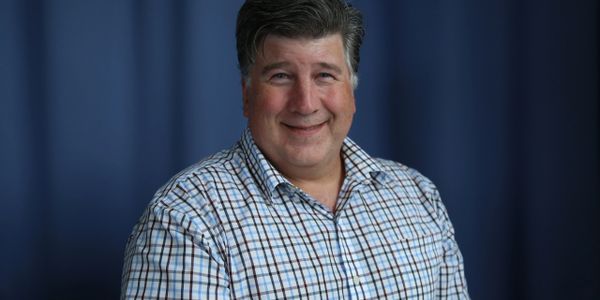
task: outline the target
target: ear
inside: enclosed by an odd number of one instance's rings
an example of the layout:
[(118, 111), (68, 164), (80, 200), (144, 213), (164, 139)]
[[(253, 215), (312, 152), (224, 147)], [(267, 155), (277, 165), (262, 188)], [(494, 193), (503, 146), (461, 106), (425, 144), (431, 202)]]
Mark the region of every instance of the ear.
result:
[(248, 117), (249, 113), (249, 87), (247, 84), (247, 83), (243, 76), (242, 76), (241, 80), (243, 108), (243, 115), (246, 117)]

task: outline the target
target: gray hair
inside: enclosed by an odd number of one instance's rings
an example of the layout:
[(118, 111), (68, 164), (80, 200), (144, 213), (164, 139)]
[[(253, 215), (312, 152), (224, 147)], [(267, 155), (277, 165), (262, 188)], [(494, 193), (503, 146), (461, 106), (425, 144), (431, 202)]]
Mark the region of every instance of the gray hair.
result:
[(358, 80), (357, 76), (360, 57), (359, 52), (364, 34), (362, 13), (343, 0), (246, 0), (238, 13), (236, 31), (237, 52), (239, 67), (244, 80), (248, 79), (249, 70), (255, 62), (257, 53), (268, 34), (290, 38), (320, 38), (332, 34), (341, 34), (343, 42), (346, 62), (351, 74), (352, 85), (356, 88)]

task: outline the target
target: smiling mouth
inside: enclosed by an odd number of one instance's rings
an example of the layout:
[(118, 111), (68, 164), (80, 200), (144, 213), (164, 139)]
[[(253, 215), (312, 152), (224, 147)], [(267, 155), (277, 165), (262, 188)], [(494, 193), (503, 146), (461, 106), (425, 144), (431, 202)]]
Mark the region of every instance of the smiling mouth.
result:
[(327, 122), (324, 122), (319, 124), (311, 126), (295, 126), (283, 123), (284, 126), (291, 130), (295, 132), (302, 133), (311, 133), (317, 131), (323, 127), (326, 123)]

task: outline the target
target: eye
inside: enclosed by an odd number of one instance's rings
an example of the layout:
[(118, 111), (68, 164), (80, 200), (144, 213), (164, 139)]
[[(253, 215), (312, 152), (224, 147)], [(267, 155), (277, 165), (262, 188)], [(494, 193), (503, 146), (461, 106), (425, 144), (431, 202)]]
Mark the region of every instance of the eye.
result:
[(322, 84), (327, 84), (332, 83), (338, 79), (332, 73), (324, 72), (318, 72), (316, 78), (314, 79)]
[(318, 74), (318, 77), (321, 78), (331, 78), (335, 79), (335, 78), (332, 74), (324, 72), (322, 72)]
[(290, 79), (290, 75), (289, 75), (285, 73), (277, 73), (271, 76), (271, 80), (276, 80), (278, 81)]

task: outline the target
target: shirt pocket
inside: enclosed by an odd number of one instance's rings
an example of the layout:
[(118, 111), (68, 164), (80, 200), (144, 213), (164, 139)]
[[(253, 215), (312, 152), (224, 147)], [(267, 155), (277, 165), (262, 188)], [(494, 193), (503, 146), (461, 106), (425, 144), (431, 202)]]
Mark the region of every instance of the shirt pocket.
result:
[(434, 293), (438, 287), (444, 252), (443, 247), (443, 236), (441, 232), (436, 230), (434, 231), (427, 230), (418, 235), (413, 235), (402, 238), (395, 241), (391, 244), (391, 248), (400, 278), (398, 288), (402, 290), (402, 294), (408, 297), (424, 298), (427, 299), (434, 296)]

